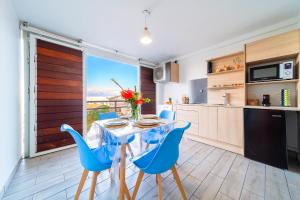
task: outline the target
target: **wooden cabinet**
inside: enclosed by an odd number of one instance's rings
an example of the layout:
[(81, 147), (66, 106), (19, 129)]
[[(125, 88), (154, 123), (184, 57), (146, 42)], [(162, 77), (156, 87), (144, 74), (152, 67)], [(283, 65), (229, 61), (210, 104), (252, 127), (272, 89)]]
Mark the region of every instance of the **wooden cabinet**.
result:
[(219, 107), (218, 110), (218, 139), (220, 142), (224, 142), (233, 145), (241, 147), (243, 146), (243, 109), (241, 108), (233, 108)]
[(191, 122), (191, 128), (187, 129), (186, 136), (190, 138), (204, 143), (231, 151), (236, 153), (243, 154), (243, 108), (237, 107), (228, 107), (204, 105), (177, 105), (176, 108), (177, 115), (177, 120), (180, 122), (188, 121)]
[(296, 54), (299, 52), (299, 30), (295, 30), (289, 32), (278, 35), (257, 41), (247, 44), (246, 45), (246, 63), (258, 61), (275, 58), (287, 56), (291, 55)]
[(206, 107), (202, 106), (204, 107), (199, 107), (199, 128), (198, 133), (199, 131), (199, 136), (204, 137), (208, 137), (209, 133), (209, 124), (208, 126), (209, 121), (208, 114), (209, 114), (208, 107)]
[(212, 107), (202, 106), (200, 107), (199, 108), (199, 136), (211, 139), (217, 139), (217, 131), (218, 133), (217, 126), (217, 119), (218, 121), (217, 112), (217, 107)]
[(198, 135), (198, 131), (199, 127), (198, 125), (199, 121), (198, 110), (195, 106), (195, 110), (188, 110), (190, 109), (185, 110), (184, 107), (180, 109), (177, 109), (177, 120), (181, 122), (185, 122), (186, 121), (191, 122), (191, 126), (186, 132), (187, 134), (194, 135)]
[(170, 82), (179, 82), (179, 65), (177, 63), (173, 62), (170, 62), (166, 63), (167, 72), (168, 70), (170, 74), (168, 75), (170, 76), (169, 79)]

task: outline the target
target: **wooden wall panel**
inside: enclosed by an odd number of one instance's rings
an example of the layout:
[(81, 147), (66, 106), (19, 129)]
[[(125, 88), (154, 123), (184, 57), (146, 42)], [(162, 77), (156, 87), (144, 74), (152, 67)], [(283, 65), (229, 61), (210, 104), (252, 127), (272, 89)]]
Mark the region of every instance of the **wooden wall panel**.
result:
[(144, 67), (141, 67), (140, 69), (140, 73), (141, 91), (144, 95), (146, 97), (151, 99), (151, 103), (142, 105), (142, 111), (141, 109), (142, 114), (155, 114), (156, 112), (156, 87), (154, 82), (153, 81), (153, 69)]
[(61, 124), (66, 123), (72, 126), (76, 130), (81, 133), (83, 129), (82, 125), (83, 117), (83, 99), (82, 64), (82, 52), (78, 50), (40, 40), (37, 40), (37, 152), (39, 152), (69, 145), (74, 143), (74, 141), (69, 134), (60, 132), (60, 128)]

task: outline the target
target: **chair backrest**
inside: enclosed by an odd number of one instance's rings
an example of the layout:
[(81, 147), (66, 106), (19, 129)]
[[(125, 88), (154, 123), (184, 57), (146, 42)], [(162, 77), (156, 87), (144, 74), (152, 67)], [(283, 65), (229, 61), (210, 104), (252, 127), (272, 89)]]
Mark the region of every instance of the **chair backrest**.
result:
[(158, 149), (155, 155), (152, 160), (147, 167), (143, 170), (148, 173), (162, 173), (170, 169), (175, 164), (178, 159), (179, 155), (179, 144), (182, 138), (184, 131), (190, 127), (191, 123), (187, 121), (183, 128), (176, 128), (171, 131), (164, 138), (161, 144), (157, 147)]
[(80, 156), (81, 165), (86, 169), (90, 171), (94, 171), (99, 168), (99, 163), (95, 157), (91, 150), (86, 143), (79, 133), (76, 131), (70, 126), (66, 124), (62, 124), (60, 130), (62, 132), (67, 132), (72, 136), (75, 141), (77, 145)]
[(174, 111), (166, 110), (162, 110), (159, 116), (161, 119), (174, 120), (175, 120), (175, 112)]
[(103, 120), (110, 119), (118, 118), (118, 114), (115, 112), (109, 112), (105, 113), (99, 113), (99, 120)]

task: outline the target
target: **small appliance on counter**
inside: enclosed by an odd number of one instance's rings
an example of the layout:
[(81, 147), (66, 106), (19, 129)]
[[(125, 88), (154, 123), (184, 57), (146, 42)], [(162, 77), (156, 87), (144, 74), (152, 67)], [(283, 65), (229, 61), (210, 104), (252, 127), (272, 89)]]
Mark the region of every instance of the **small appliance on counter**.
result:
[(262, 104), (264, 106), (270, 106), (271, 105), (270, 100), (270, 95), (269, 94), (265, 94), (263, 95)]
[(281, 89), (281, 106), (287, 107), (291, 106), (290, 97), (290, 90), (288, 89)]
[(260, 105), (259, 104), (259, 99), (247, 99), (247, 105), (256, 106)]
[(187, 96), (182, 96), (182, 103), (185, 104), (189, 104), (189, 97)]
[(293, 60), (290, 60), (286, 61), (281, 61), (256, 65), (250, 66), (248, 72), (248, 82), (268, 81), (285, 80), (294, 79), (295, 77), (294, 62)]

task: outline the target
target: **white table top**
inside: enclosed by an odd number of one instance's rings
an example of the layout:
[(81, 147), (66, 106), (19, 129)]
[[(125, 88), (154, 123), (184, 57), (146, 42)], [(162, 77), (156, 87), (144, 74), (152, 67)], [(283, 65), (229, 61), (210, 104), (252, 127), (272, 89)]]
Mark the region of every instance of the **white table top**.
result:
[(102, 127), (104, 129), (111, 133), (114, 136), (118, 138), (122, 138), (123, 137), (140, 133), (150, 130), (154, 128), (157, 128), (169, 125), (176, 123), (177, 122), (172, 120), (172, 121), (164, 119), (160, 119), (161, 124), (159, 126), (146, 128), (142, 128), (134, 126), (134, 122), (133, 121), (129, 121), (128, 125), (124, 127), (118, 128), (106, 128), (104, 125), (105, 122), (110, 120), (105, 120), (97, 121), (93, 122), (95, 123)]

